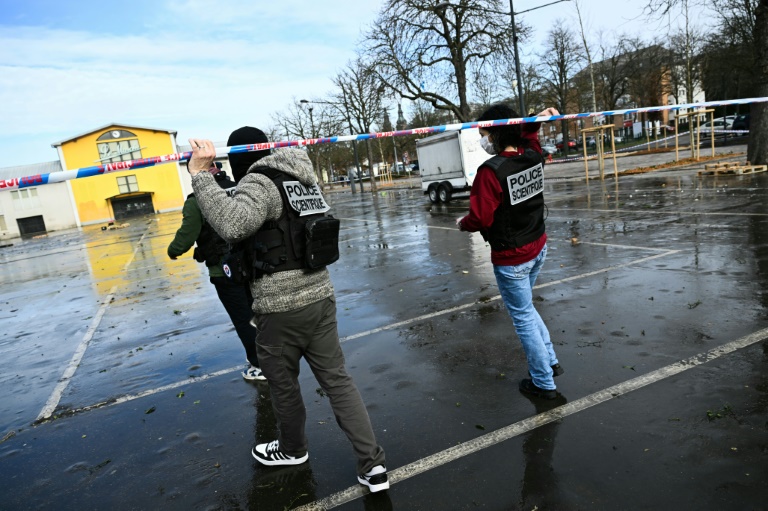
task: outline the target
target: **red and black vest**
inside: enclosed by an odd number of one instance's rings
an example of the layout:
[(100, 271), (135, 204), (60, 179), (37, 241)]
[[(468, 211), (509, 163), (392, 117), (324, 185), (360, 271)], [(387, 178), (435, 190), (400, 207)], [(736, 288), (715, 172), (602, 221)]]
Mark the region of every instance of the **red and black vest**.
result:
[(502, 189), (502, 202), (495, 211), (493, 225), (486, 231), (481, 233), (494, 251), (499, 251), (521, 247), (536, 240), (545, 233), (544, 214), (543, 174), (544, 160), (543, 155), (529, 148), (522, 155), (513, 157), (495, 156), (481, 165), (493, 169)]

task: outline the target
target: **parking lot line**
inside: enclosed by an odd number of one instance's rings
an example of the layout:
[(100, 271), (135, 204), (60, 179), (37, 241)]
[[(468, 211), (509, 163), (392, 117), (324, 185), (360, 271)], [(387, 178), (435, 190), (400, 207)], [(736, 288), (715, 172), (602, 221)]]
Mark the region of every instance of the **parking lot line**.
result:
[(713, 212), (689, 211), (650, 210), (652, 209), (637, 210), (618, 208), (620, 209), (605, 209), (583, 208), (569, 208), (565, 209), (559, 208), (550, 208), (550, 211), (567, 212), (575, 211), (588, 212), (593, 212), (619, 214), (630, 214), (634, 213), (641, 214), (652, 214), (672, 216), (677, 215), (714, 216), (743, 216), (768, 217), (768, 213), (755, 213), (733, 212)]
[[(74, 414), (86, 412), (94, 409), (123, 403), (183, 386), (203, 381), (215, 377), (239, 371), (241, 367), (233, 367), (190, 379), (190, 378), (158, 388), (144, 391), (137, 393), (71, 410), (67, 413)], [(478, 306), (480, 302), (472, 302), (454, 307), (415, 317), (405, 320), (340, 338), (340, 342), (343, 343), (385, 331), (391, 330), (444, 315)], [(605, 273), (628, 266), (641, 263), (679, 253), (681, 250), (667, 250), (662, 253), (641, 258), (597, 270), (536, 285), (534, 289), (544, 288)], [(53, 395), (44, 409), (48, 413), (45, 418), (42, 412), (37, 421), (48, 419), (58, 403), (60, 392), (51, 408), (50, 404), (53, 400)], [(653, 250), (648, 247), (634, 247), (623, 245), (615, 245), (620, 248)], [(64, 384), (61, 391), (66, 387), (66, 381), (72, 376), (65, 373), (60, 384)], [(482, 304), (501, 299), (500, 294), (483, 301)], [(114, 286), (111, 293), (115, 290)]]
[[(546, 412), (538, 414), (455, 446), (449, 448), (388, 472), (388, 481), (393, 485), (415, 476), (533, 430), (540, 427), (660, 381), (759, 342), (768, 338), (768, 327), (741, 338), (637, 377), (599, 391)], [(356, 485), (309, 504), (298, 507), (293, 511), (325, 511), (357, 499), (368, 493), (361, 485)]]
[(101, 321), (104, 314), (111, 304), (117, 286), (113, 286), (102, 304), (83, 338), (74, 353), (70, 362), (45, 405), (38, 416), (36, 421), (48, 419), (58, 405), (62, 395), (79, 365), (92, 338)]
[[(411, 318), (406, 320), (381, 327), (361, 332), (344, 337), (339, 340), (343, 343), (355, 339), (375, 334), (380, 332), (402, 327), (414, 323), (477, 306), (479, 302), (473, 302), (458, 306)], [(534, 289), (544, 288), (604, 273), (628, 266), (641, 263), (655, 259), (678, 253), (681, 250), (667, 250), (662, 253), (633, 260), (627, 262), (611, 266), (597, 270), (536, 285)], [(500, 299), (500, 295), (496, 295), (482, 303), (486, 303)]]
[(122, 271), (127, 271), (128, 268), (133, 261), (137, 252), (141, 248), (144, 239), (147, 235), (152, 226), (151, 223), (136, 244), (136, 247), (131, 256), (124, 266)]

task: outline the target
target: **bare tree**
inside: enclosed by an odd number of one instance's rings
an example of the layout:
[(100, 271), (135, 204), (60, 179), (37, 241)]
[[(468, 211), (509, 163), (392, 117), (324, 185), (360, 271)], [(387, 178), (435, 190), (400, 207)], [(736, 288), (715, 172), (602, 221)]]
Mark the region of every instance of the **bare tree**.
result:
[[(544, 110), (545, 103), (542, 91), (542, 80), (539, 69), (541, 66), (538, 58), (521, 66), (522, 90), (523, 88), (524, 104), (528, 107), (528, 112)], [(515, 105), (519, 104), (515, 64), (513, 58), (507, 58), (499, 68), (503, 70), (496, 79), (500, 81), (500, 92), (503, 92), (509, 99), (509, 103)]]
[[(360, 133), (370, 133), (372, 128), (381, 112), (384, 93), (384, 88), (379, 80), (372, 66), (361, 58), (351, 62), (333, 80), (338, 89), (334, 97), (334, 102), (339, 105), (345, 116), (348, 123)], [(376, 184), (373, 171), (373, 157), (370, 140), (366, 140), (371, 188), (372, 193), (376, 191)]]
[(622, 106), (622, 98), (626, 98), (629, 79), (629, 74), (632, 70), (628, 64), (626, 40), (629, 38), (623, 34), (618, 36), (613, 40), (606, 40), (602, 34), (599, 46), (600, 61), (595, 64), (596, 76), (596, 85), (601, 105), (608, 110), (612, 110)]
[(591, 54), (587, 41), (581, 11), (579, 0), (575, 0), (575, 4), (580, 30), (581, 37), (585, 55), (587, 61), (590, 79), (592, 98), (592, 111), (597, 113), (597, 97), (595, 87), (595, 77)]
[[(669, 91), (669, 72), (666, 48), (657, 41), (646, 42), (640, 39), (628, 40), (629, 50), (626, 56), (626, 64), (624, 68), (628, 77), (628, 83), (627, 90), (631, 100), (639, 106), (653, 106), (662, 104), (662, 100)], [(658, 111), (644, 114), (646, 120), (663, 120), (663, 113)]]
[[(299, 139), (312, 139), (335, 136), (343, 132), (342, 120), (336, 111), (324, 103), (311, 103), (306, 105), (294, 100), (286, 110), (273, 116), (273, 120), (288, 137), (295, 137)], [(322, 186), (325, 182), (322, 170), (322, 165), (326, 155), (333, 150), (326, 144), (306, 146), (310, 158), (313, 162), (318, 181)]]
[[(563, 20), (557, 20), (554, 24), (556, 28), (552, 29), (549, 33), (544, 54), (540, 57), (544, 63), (542, 75), (542, 82), (545, 100), (550, 105), (554, 104), (560, 112), (567, 113), (572, 99), (573, 99), (572, 78), (580, 63), (581, 59), (574, 35)], [(563, 151), (567, 156), (568, 152), (569, 133), (568, 121), (561, 121), (563, 140)]]
[[(378, 17), (366, 37), (367, 52), (376, 64), (376, 71), (384, 84), (403, 98), (426, 101), (437, 109), (450, 111), (461, 121), (470, 121), (471, 113), (469, 85), (472, 81), (471, 71), (483, 69), (483, 62), (497, 52), (507, 52), (510, 42), (508, 21), (500, 0), (454, 0), (450, 3), (433, 0), (387, 0)], [(527, 30), (521, 25), (518, 30), (524, 34)]]
[[(755, 85), (755, 95), (763, 97), (768, 96), (768, 0), (712, 0), (715, 11), (720, 20), (721, 29), (735, 35), (747, 49), (751, 49), (751, 65), (746, 72), (750, 75)], [(751, 107), (750, 131), (747, 158), (752, 164), (768, 164), (768, 106), (764, 103), (753, 103)], [(693, 4), (701, 5), (702, 1), (684, 0), (647, 0), (646, 11), (650, 16), (665, 15), (675, 8)]]

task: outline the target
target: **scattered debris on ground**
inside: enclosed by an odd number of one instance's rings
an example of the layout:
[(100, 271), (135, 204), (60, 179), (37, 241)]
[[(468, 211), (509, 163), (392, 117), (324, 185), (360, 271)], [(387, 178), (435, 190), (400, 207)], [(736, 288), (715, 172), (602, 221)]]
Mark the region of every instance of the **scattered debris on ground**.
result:
[(102, 226), (101, 229), (103, 231), (121, 229), (125, 228), (130, 226), (130, 223), (124, 223), (117, 225), (116, 226), (114, 222), (109, 222), (106, 226)]

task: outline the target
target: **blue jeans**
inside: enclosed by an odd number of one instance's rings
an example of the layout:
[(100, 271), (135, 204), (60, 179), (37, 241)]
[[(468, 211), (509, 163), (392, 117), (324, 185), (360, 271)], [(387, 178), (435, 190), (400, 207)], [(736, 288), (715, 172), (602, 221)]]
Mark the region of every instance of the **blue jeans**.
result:
[(513, 321), (516, 332), (521, 342), (526, 355), (530, 374), (535, 385), (540, 388), (550, 390), (556, 389), (551, 366), (558, 363), (547, 327), (534, 307), (532, 299), (532, 291), (537, 277), (546, 258), (547, 246), (545, 245), (537, 257), (530, 261), (516, 266), (494, 266), (494, 271), (501, 296)]

